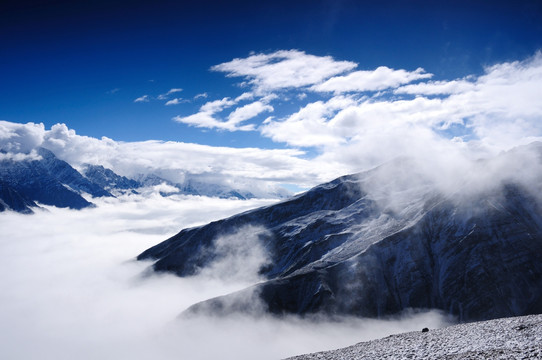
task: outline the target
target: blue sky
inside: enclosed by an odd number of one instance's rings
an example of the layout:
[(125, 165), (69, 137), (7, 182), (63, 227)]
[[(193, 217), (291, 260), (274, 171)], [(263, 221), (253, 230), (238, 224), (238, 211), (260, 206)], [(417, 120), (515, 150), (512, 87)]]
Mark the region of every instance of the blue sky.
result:
[(311, 185), (348, 172), (358, 171), (398, 155), (474, 150), (475, 156), (507, 149), (542, 138), (542, 110), (537, 94), (542, 93), (542, 3), (538, 1), (324, 1), (65, 1), (3, 1), (0, 10), (0, 117), (5, 135), (0, 134), (7, 149), (23, 149), (29, 144), (46, 146), (76, 166), (88, 161), (103, 164), (127, 175), (160, 167), (166, 177), (174, 170), (184, 173), (208, 174), (249, 182), (255, 179), (281, 184), (288, 183)]
[(379, 66), (410, 70), (421, 67), (438, 79), (451, 79), (481, 72), (484, 65), (526, 58), (542, 47), (542, 7), (538, 1), (472, 1), (466, 2), (436, 1), (273, 1), (267, 2), (241, 1), (186, 1), (172, 2), (104, 1), (88, 2), (56, 1), (14, 2), (0, 14), (0, 77), (2, 81), (0, 97), (0, 119), (17, 122), (42, 122), (48, 127), (58, 122), (65, 123), (80, 134), (98, 137), (104, 136), (127, 141), (154, 139), (207, 143), (212, 145), (245, 146), (256, 143), (264, 147), (282, 146), (254, 134), (209, 132), (173, 122), (172, 117), (193, 112), (202, 101), (165, 107), (161, 102), (133, 103), (134, 99), (146, 94), (157, 96), (173, 88), (183, 88), (179, 96), (188, 99), (206, 91), (212, 99), (241, 94), (234, 81), (208, 69), (212, 66), (257, 52), (296, 49), (318, 56), (330, 55), (336, 59), (357, 62), (359, 69), (374, 69)]

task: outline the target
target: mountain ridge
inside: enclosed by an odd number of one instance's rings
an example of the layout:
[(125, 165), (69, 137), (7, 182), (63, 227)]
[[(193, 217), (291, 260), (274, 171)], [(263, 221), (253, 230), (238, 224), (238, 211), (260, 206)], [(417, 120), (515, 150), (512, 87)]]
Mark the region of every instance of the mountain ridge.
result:
[[(242, 291), (193, 305), (186, 313), (212, 313), (225, 315), (232, 312), (257, 310), (277, 314), (300, 314), (317, 313), (379, 317), (396, 313), (408, 308), (434, 308), (443, 310), (465, 321), (531, 314), (542, 312), (542, 232), (541, 201), (531, 190), (507, 176), (491, 184), (477, 184), (482, 190), (470, 192), (460, 186), (448, 193), (438, 190), (432, 180), (417, 172), (410, 160), (398, 159), (367, 172), (341, 177), (281, 203), (247, 212), (192, 229), (184, 229), (180, 233), (140, 254), (137, 260), (153, 260), (153, 270), (173, 272), (180, 276), (192, 276), (224, 256), (216, 251), (215, 240), (226, 235), (253, 238), (252, 246), (261, 246), (268, 251), (269, 261), (260, 267), (261, 283)], [(265, 227), (248, 234), (236, 231), (248, 225)], [(260, 310), (252, 304), (255, 298), (261, 301)]]

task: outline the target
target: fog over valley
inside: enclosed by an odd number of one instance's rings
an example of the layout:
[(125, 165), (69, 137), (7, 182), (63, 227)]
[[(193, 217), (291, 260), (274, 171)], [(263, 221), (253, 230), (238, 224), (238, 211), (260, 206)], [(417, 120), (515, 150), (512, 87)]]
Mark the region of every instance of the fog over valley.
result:
[[(2, 353), (5, 358), (106, 359), (130, 358), (137, 359), (210, 359), (220, 357), (246, 359), (254, 358), (275, 359), (303, 353), (349, 345), (364, 339), (374, 339), (394, 333), (430, 327), (435, 328), (447, 324), (452, 320), (436, 312), (410, 313), (388, 320), (342, 319), (335, 321), (289, 317), (280, 319), (269, 316), (258, 318), (235, 316), (225, 318), (201, 317), (186, 319), (177, 318), (182, 311), (197, 302), (245, 288), (258, 278), (257, 273), (223, 276), (224, 263), (214, 273), (208, 270), (195, 277), (183, 278), (167, 274), (148, 274), (149, 263), (134, 261), (136, 255), (182, 228), (197, 225), (236, 213), (252, 207), (270, 204), (270, 200), (252, 200), (246, 201), (191, 197), (171, 199), (157, 195), (146, 199), (136, 196), (99, 202), (98, 207), (77, 211), (50, 207), (31, 216), (9, 212), (0, 214), (0, 226), (3, 230), (0, 245), (3, 290), (0, 295), (2, 344)], [(247, 261), (246, 254), (239, 254), (242, 258), (230, 258), (231, 264)]]

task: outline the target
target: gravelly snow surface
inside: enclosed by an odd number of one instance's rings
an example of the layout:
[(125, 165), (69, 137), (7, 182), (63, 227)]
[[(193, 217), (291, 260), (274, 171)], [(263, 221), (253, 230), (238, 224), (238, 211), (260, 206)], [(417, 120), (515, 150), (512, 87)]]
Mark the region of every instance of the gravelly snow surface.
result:
[(325, 359), (329, 360), (364, 359), (505, 359), (542, 359), (542, 315), (532, 315), (522, 317), (506, 318), (474, 323), (462, 324), (425, 332), (420, 331), (394, 335), (381, 339), (361, 343), (341, 349), (298, 356), (288, 359), (293, 360), (302, 360)]

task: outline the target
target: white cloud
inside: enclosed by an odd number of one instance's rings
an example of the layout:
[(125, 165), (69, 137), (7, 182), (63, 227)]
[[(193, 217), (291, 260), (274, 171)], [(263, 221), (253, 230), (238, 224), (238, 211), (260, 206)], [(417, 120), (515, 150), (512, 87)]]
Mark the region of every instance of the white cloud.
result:
[(165, 103), (166, 106), (172, 105), (176, 105), (181, 103), (182, 101), (183, 103), (183, 99), (181, 98), (175, 98), (171, 100), (170, 100)]
[[(252, 148), (238, 149), (172, 142), (153, 141), (125, 143), (106, 138), (98, 139), (78, 135), (64, 125), (57, 124), (47, 131), (39, 124), (15, 124), (4, 122), (0, 129), (0, 142), (13, 153), (28, 151), (40, 144), (52, 150), (63, 159), (77, 166), (85, 162), (104, 165), (125, 176), (158, 172), (168, 180), (178, 181), (186, 174), (196, 174), (221, 184), (230, 180), (258, 189), (286, 182), (306, 187), (330, 180), (339, 175), (362, 170), (399, 155), (425, 156), (429, 153), (442, 152), (445, 159), (447, 154), (468, 152), (471, 158), (491, 155), (515, 146), (542, 139), (542, 104), (537, 97), (542, 91), (542, 54), (538, 53), (526, 60), (503, 63), (486, 68), (484, 74), (448, 81), (439, 80), (399, 87), (393, 96), (360, 97), (356, 95), (345, 96), (323, 93), (319, 94), (322, 100), (309, 102), (293, 113), (283, 111), (285, 100), (280, 93), (268, 93), (264, 96), (248, 93), (235, 99), (227, 97), (204, 103), (196, 114), (174, 119), (195, 126), (227, 130), (258, 130), (261, 135), (293, 147), (311, 148), (309, 153), (295, 149), (267, 150)], [(260, 124), (246, 120), (271, 110), (271, 101), (275, 112)], [(238, 102), (254, 99), (235, 108)]]
[[(397, 93), (419, 94), (416, 98), (389, 98), (375, 97), (348, 101), (343, 104), (335, 102), (341, 98), (336, 96), (325, 102), (319, 101), (308, 104), (297, 112), (281, 120), (268, 120), (261, 128), (262, 135), (296, 146), (323, 146), (322, 155), (331, 158), (352, 150), (353, 143), (360, 144), (356, 154), (357, 159), (378, 157), (382, 161), (390, 158), (379, 155), (387, 154), (395, 156), (404, 154), (408, 143), (411, 148), (420, 147), (420, 154), (431, 146), (415, 139), (433, 138), (435, 142), (449, 143), (453, 146), (474, 148), (481, 153), (485, 152), (496, 153), (514, 146), (542, 139), (542, 104), (538, 99), (538, 94), (542, 93), (542, 54), (538, 53), (523, 61), (499, 64), (487, 68), (482, 76), (449, 81), (428, 82), (398, 88)], [(429, 98), (422, 95), (440, 94), (438, 98)], [(348, 158), (348, 156), (337, 156), (337, 161)]]
[[(240, 277), (234, 272), (225, 277), (201, 274), (192, 278), (181, 278), (168, 274), (144, 275), (148, 264), (132, 260), (142, 251), (174, 234), (182, 228), (195, 226), (259, 206), (268, 205), (272, 202), (259, 200), (243, 201), (184, 196), (164, 198), (158, 195), (134, 195), (99, 200), (97, 208), (74, 211), (50, 207), (31, 216), (9, 213), (0, 213), (0, 265), (3, 276), (0, 303), (2, 314), (0, 328), (3, 357), (11, 359), (111, 359), (128, 358), (137, 360), (156, 359), (277, 359), (301, 353), (338, 347), (395, 333), (445, 325), (445, 319), (436, 313), (422, 313), (416, 316), (408, 315), (402, 320), (342, 319), (338, 321), (315, 321), (292, 318), (277, 319), (265, 317), (254, 319), (241, 317), (176, 319), (179, 313), (194, 303), (241, 289), (252, 284), (253, 278)], [(217, 239), (218, 247), (228, 252), (234, 265), (240, 261), (235, 255), (252, 257), (245, 260), (254, 265), (266, 255), (237, 241), (231, 254), (229, 244)], [(219, 261), (215, 270), (233, 270)]]
[(10, 153), (28, 153), (33, 149), (41, 145), (42, 144), (45, 131), (44, 125), (31, 123), (23, 124), (14, 123), (0, 120), (0, 150)]
[(47, 131), (42, 124), (19, 124), (2, 121), (0, 125), (0, 142), (2, 149), (8, 153), (5, 157), (19, 159), (37, 146), (42, 146), (52, 151), (61, 159), (78, 168), (87, 163), (105, 166), (124, 176), (135, 177), (141, 174), (156, 174), (172, 182), (182, 182), (186, 175), (191, 175), (209, 183), (228, 186), (251, 192), (257, 196), (262, 196), (275, 192), (281, 183), (295, 183), (301, 186), (310, 186), (332, 178), (336, 173), (336, 169), (326, 167), (314, 168), (309, 159), (304, 159), (305, 152), (295, 149), (272, 149), (219, 147), (170, 141), (119, 142), (106, 137), (100, 139), (79, 135), (64, 124), (57, 124)]
[(456, 94), (461, 93), (475, 89), (475, 84), (467, 80), (461, 79), (462, 80), (442, 81), (434, 81), (422, 83), (406, 85), (398, 88), (393, 93), (400, 94), (410, 94), (433, 95), (437, 95)]
[(225, 97), (224, 99), (218, 100), (208, 102), (200, 107), (200, 112), (205, 112), (212, 113), (212, 114), (220, 112), (224, 109), (232, 106), (236, 104), (236, 100), (231, 100), (229, 97)]
[(149, 96), (148, 95), (144, 95), (140, 97), (135, 99), (134, 102), (149, 102), (150, 100)]
[(252, 130), (252, 128), (239, 128), (230, 123), (221, 121), (216, 118), (215, 114), (222, 112), (226, 108), (230, 107), (236, 104), (236, 101), (229, 98), (224, 98), (222, 99), (208, 102), (201, 106), (198, 113), (185, 117), (177, 116), (172, 119), (175, 121), (193, 126), (208, 128), (217, 128), (223, 130), (235, 131), (236, 130)]
[(356, 71), (343, 76), (335, 76), (320, 84), (312, 86), (310, 90), (321, 92), (333, 92), (335, 93), (352, 92), (377, 91), (396, 87), (402, 84), (408, 83), (416, 80), (430, 78), (432, 74), (427, 73), (421, 67), (412, 72), (401, 69), (397, 70), (382, 66), (372, 71)]
[(238, 101), (245, 100), (252, 97), (246, 93), (236, 99), (224, 98), (220, 100), (211, 101), (201, 106), (198, 113), (185, 117), (177, 116), (173, 118), (175, 121), (198, 127), (210, 128), (214, 128), (222, 130), (235, 131), (251, 131), (255, 129), (255, 124), (241, 125), (238, 124), (255, 117), (261, 113), (267, 111), (273, 111), (273, 107), (265, 103), (273, 99), (272, 94), (261, 101), (257, 101), (237, 108), (229, 114), (227, 121), (221, 121), (215, 116), (226, 108), (230, 107), (238, 103)]
[(255, 117), (260, 114), (264, 112), (271, 112), (274, 110), (272, 106), (263, 103), (259, 101), (254, 102), (238, 108), (229, 114), (227, 123), (237, 126), (236, 125), (242, 122)]
[(195, 100), (201, 98), (207, 98), (208, 96), (209, 95), (205, 92), (203, 93), (201, 93), (194, 96), (194, 98)]
[(29, 152), (30, 153), (9, 152), (3, 153), (5, 152), (0, 152), (0, 161), (24, 161), (41, 160), (42, 156), (38, 154), (36, 150), (34, 149)]
[(223, 72), (227, 73), (227, 77), (242, 77), (246, 79), (251, 86), (253, 86), (255, 92), (261, 94), (276, 90), (291, 88), (297, 88), (319, 83), (330, 77), (350, 70), (356, 67), (355, 63), (347, 61), (336, 61), (330, 56), (317, 56), (306, 54), (305, 52), (296, 50), (281, 50), (270, 54), (253, 54), (246, 58), (238, 58), (228, 62), (213, 66), (210, 70)]
[[(183, 89), (179, 88), (172, 88), (166, 93), (158, 95), (157, 98), (159, 100), (167, 100), (171, 94), (177, 93), (183, 91)], [(166, 105), (168, 105), (167, 102)], [(179, 99), (180, 101), (180, 98)], [(169, 104), (169, 101), (168, 102)]]
[(285, 142), (294, 146), (318, 146), (338, 144), (347, 140), (337, 132), (330, 120), (340, 111), (345, 111), (356, 104), (356, 101), (351, 98), (340, 96), (329, 99), (327, 102), (319, 101), (308, 104), (297, 112), (291, 115), (286, 119), (282, 121), (276, 121), (268, 118), (262, 126), (261, 131), (262, 135), (270, 137), (275, 141)]
[(244, 92), (236, 98), (235, 99), (236, 102), (240, 102), (244, 100), (250, 100), (254, 98), (254, 94), (251, 92)]

